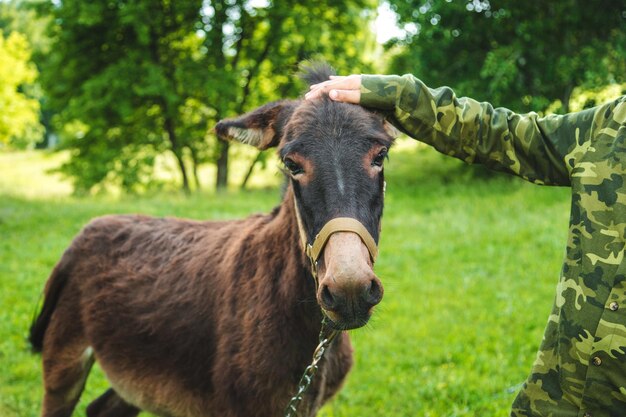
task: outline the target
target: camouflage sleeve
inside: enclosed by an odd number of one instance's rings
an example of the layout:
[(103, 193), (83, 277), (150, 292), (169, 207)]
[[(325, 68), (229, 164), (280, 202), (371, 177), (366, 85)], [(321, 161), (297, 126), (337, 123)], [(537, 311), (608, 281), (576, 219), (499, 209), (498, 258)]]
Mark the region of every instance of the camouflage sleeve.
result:
[(468, 163), (481, 163), (494, 169), (508, 172), (538, 184), (570, 185), (570, 174), (574, 161), (568, 161), (568, 155), (576, 146), (576, 139), (591, 130), (593, 112), (585, 112), (539, 118), (536, 113), (518, 114), (504, 108), (495, 108), (488, 103), (481, 103), (469, 98), (457, 98), (453, 91), (447, 87), (432, 89), (410, 74), (402, 76), (362, 75), (361, 104), (367, 107), (376, 108), (389, 112), (391, 122), (408, 135), (433, 146), (440, 152), (460, 159)]

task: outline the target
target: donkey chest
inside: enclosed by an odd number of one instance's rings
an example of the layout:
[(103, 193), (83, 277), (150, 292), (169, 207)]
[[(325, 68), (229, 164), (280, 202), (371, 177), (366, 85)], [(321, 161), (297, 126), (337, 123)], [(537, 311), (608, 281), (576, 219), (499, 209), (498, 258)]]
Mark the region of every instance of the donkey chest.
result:
[[(260, 417), (272, 417), (281, 413), (292, 395), (296, 392), (298, 381), (303, 370), (309, 363), (310, 355), (303, 355), (298, 362), (284, 356), (286, 351), (277, 348), (275, 353), (267, 352), (265, 361), (255, 362), (256, 355), (244, 349), (240, 352), (232, 352), (227, 356), (213, 357), (213, 367), (202, 370), (181, 369), (176, 372), (163, 366), (159, 372), (154, 371), (147, 373), (136, 372), (130, 373), (118, 368), (109, 368), (105, 362), (103, 368), (112, 386), (125, 400), (157, 415), (169, 417), (197, 417), (253, 415)], [(302, 407), (303, 415), (313, 415), (340, 387), (351, 366), (351, 348), (347, 337), (342, 337), (328, 351)], [(202, 368), (202, 364), (198, 363), (195, 368)], [(283, 354), (283, 360), (277, 360)]]

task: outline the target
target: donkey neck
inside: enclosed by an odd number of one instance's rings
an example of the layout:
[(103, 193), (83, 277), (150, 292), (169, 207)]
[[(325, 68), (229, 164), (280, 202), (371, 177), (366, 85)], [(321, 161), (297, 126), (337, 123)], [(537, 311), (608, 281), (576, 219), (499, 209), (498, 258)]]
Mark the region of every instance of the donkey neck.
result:
[(301, 242), (300, 232), (292, 187), (289, 185), (284, 194), (281, 204), (272, 212), (264, 234), (268, 243), (276, 242), (276, 246), (268, 249), (272, 251), (281, 251), (278, 253), (274, 253), (276, 265), (281, 271), (280, 299), (287, 305), (295, 303), (300, 313), (306, 316), (306, 320), (311, 322), (317, 330), (321, 319), (321, 311), (316, 299), (316, 286), (311, 271), (310, 263), (304, 252)]

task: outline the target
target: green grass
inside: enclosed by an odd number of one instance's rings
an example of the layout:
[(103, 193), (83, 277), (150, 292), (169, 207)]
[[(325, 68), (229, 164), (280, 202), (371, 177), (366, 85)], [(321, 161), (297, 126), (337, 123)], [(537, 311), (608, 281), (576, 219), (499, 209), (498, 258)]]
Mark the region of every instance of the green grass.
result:
[[(380, 257), (375, 269), (385, 285), (385, 297), (368, 327), (352, 332), (356, 363), (342, 392), (321, 412), (323, 417), (358, 416), (490, 417), (507, 415), (518, 385), (523, 382), (534, 359), (551, 306), (566, 237), (569, 203), (567, 189), (534, 186), (504, 175), (486, 178), (474, 169), (413, 144), (402, 143), (392, 154), (386, 170), (388, 184)], [(138, 212), (161, 216), (180, 216), (204, 219), (233, 218), (268, 210), (278, 202), (280, 191), (276, 188), (222, 194), (203, 193), (188, 197), (175, 193), (145, 197), (70, 197), (68, 185), (59, 178), (47, 175), (43, 171), (59, 163), (62, 157), (32, 152), (0, 155), (0, 365), (0, 417), (24, 417), (37, 416), (42, 392), (40, 358), (30, 354), (25, 337), (45, 279), (71, 239), (90, 218), (107, 213)], [(101, 373), (93, 372), (76, 415), (84, 415), (84, 406), (107, 386)]]

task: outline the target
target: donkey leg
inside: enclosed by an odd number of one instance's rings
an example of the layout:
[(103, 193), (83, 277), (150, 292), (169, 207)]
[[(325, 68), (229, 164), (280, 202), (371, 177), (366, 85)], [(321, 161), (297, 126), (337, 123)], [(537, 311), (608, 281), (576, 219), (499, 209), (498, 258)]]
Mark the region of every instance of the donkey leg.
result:
[[(42, 353), (45, 392), (41, 417), (70, 417), (84, 388), (89, 373), (94, 362), (93, 352), (84, 334), (82, 323), (75, 309), (76, 303), (59, 302), (45, 334)], [(68, 287), (66, 293), (70, 292)]]
[(77, 345), (66, 346), (62, 351), (44, 349), (44, 384), (45, 390), (42, 413), (42, 417), (70, 417), (83, 390), (90, 370), (93, 364), (93, 355), (90, 349), (83, 344)]
[(112, 389), (108, 389), (105, 393), (89, 404), (86, 412), (88, 417), (134, 417), (138, 415), (140, 411), (140, 409), (126, 402)]

